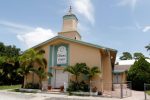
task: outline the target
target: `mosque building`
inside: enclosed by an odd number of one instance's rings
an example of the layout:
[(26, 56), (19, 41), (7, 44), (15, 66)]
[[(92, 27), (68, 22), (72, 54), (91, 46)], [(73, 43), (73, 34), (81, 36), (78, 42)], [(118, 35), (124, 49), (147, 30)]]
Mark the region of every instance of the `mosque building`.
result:
[[(82, 38), (79, 32), (77, 31), (78, 19), (75, 14), (72, 13), (72, 9), (70, 8), (67, 14), (63, 16), (63, 21), (62, 28), (61, 32), (58, 32), (58, 35), (48, 40), (33, 47), (36, 50), (41, 50), (41, 49), (45, 50), (45, 55), (44, 55), (48, 63), (46, 71), (53, 74), (53, 77), (52, 77), (48, 79), (47, 78), (48, 84), (52, 86), (52, 88), (60, 88), (60, 86), (64, 85), (64, 82), (68, 83), (71, 76), (72, 75), (66, 72), (63, 72), (64, 67), (69, 66), (67, 65), (73, 66), (77, 63), (86, 63), (88, 67), (90, 67), (97, 66), (101, 71), (101, 75), (94, 78), (95, 82), (96, 80), (95, 86), (100, 90), (105, 90), (112, 89), (112, 85), (110, 84), (104, 84), (107, 83), (112, 83), (113, 79), (113, 77), (112, 73), (114, 68), (114, 64), (115, 64), (117, 50), (99, 45), (94, 44), (82, 41)], [(39, 80), (37, 76), (35, 74), (34, 79), (34, 83), (39, 82)], [(28, 76), (28, 78), (27, 83), (32, 82), (32, 78)], [(103, 82), (98, 82), (101, 81)]]

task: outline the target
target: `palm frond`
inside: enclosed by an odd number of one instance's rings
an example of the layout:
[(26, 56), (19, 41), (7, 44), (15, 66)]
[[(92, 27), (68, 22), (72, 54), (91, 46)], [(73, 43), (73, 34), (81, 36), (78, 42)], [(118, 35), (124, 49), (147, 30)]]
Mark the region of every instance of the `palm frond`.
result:
[(150, 44), (144, 47), (147, 49), (148, 52), (150, 49)]
[(96, 66), (95, 66), (91, 68), (86, 68), (88, 69), (84, 70), (84, 74), (88, 76), (89, 78), (90, 79), (96, 75), (101, 73), (100, 69)]
[(64, 68), (63, 72), (68, 72), (72, 74), (74, 74), (74, 68), (72, 66), (68, 66)]

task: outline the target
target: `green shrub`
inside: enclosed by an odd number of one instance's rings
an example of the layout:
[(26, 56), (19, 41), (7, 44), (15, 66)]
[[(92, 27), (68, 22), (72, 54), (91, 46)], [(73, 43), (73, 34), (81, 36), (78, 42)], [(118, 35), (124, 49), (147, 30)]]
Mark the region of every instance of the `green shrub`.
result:
[(76, 81), (71, 81), (67, 89), (67, 91), (72, 92), (73, 91), (77, 91), (88, 92), (89, 90), (89, 85), (87, 84), (83, 81), (79, 82), (81, 83), (74, 82)]
[(39, 89), (39, 84), (27, 83), (29, 84), (26, 84), (25, 88), (28, 89)]
[(149, 63), (144, 59), (146, 58), (141, 57), (139, 60), (134, 63), (134, 65), (132, 65), (128, 72), (128, 73), (127, 77), (128, 81), (132, 81), (132, 89), (137, 90), (143, 90), (144, 88), (144, 83), (150, 83), (150, 63)]

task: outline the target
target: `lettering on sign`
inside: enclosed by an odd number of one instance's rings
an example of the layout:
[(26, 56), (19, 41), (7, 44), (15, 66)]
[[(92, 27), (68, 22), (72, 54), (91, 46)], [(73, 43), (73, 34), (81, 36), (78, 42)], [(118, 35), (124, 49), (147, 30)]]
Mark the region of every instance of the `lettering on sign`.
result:
[(60, 46), (57, 51), (57, 64), (66, 64), (67, 62), (67, 51), (65, 46)]

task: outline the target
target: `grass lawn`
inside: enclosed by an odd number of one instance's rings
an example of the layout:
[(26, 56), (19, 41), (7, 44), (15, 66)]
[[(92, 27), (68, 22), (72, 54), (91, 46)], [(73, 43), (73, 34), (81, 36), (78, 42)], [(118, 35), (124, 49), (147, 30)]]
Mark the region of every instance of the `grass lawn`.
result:
[(0, 90), (10, 89), (14, 89), (21, 88), (21, 85), (5, 85), (7, 86), (3, 85), (5, 86), (0, 86)]
[(150, 91), (146, 91), (147, 94), (150, 95)]

